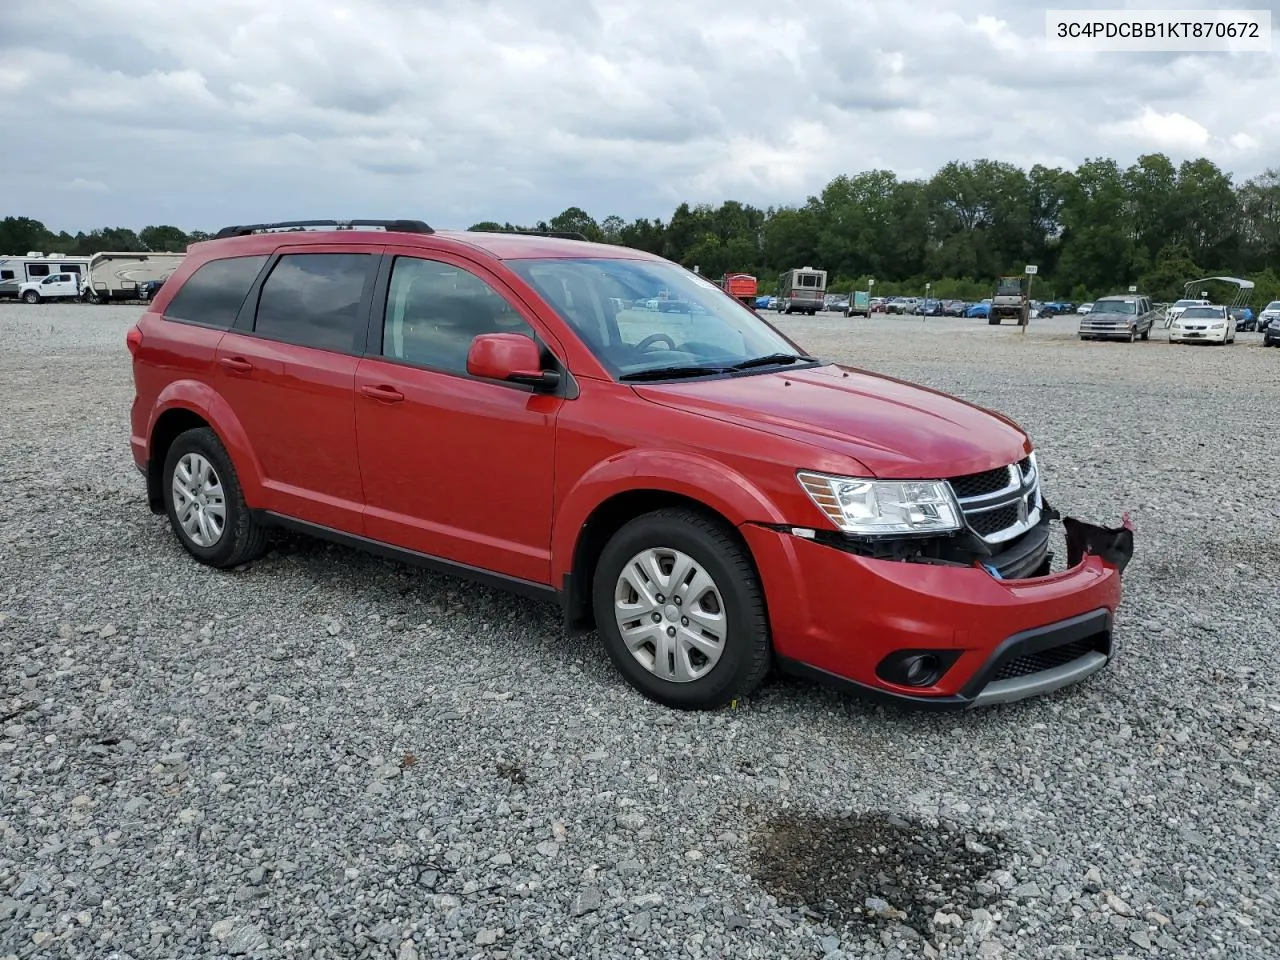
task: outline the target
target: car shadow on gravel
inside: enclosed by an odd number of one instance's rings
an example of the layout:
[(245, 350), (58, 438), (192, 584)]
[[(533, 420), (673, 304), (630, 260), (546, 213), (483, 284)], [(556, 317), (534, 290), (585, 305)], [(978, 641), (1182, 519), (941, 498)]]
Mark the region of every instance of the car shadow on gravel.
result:
[(988, 875), (1004, 867), (1006, 846), (1001, 836), (971, 830), (963, 831), (941, 824), (934, 825), (881, 812), (854, 813), (847, 816), (810, 815), (789, 810), (762, 823), (754, 834), (749, 871), (752, 877), (781, 904), (813, 915), (829, 923), (873, 927), (900, 922), (926, 938), (931, 935), (936, 912), (949, 914), (988, 906), (999, 898), (997, 886), (983, 882)]

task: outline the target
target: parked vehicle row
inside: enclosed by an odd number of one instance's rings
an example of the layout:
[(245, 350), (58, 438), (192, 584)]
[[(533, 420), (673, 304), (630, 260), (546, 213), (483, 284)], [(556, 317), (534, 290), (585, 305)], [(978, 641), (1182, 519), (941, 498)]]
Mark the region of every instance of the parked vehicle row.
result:
[(181, 263), (186, 253), (150, 253), (102, 252), (86, 258), (66, 258), (30, 252), (26, 257), (0, 259), (0, 287), (26, 304), (72, 300), (93, 303), (103, 303), (134, 300), (146, 302)]
[[(644, 695), (675, 708), (711, 708), (750, 694), (771, 666), (892, 700), (952, 708), (1015, 700), (1079, 682), (1108, 664), (1123, 572), (1134, 551), (1130, 524), (1109, 528), (1064, 516), (1044, 499), (1038, 455), (1027, 433), (1003, 416), (930, 390), (814, 357), (712, 282), (653, 254), (611, 245), (512, 233), (438, 232), (418, 221), (366, 221), (294, 232), (298, 223), (229, 227), (191, 251), (127, 336), (135, 386), (130, 443), (152, 511), (167, 514), (175, 537), (195, 560), (223, 569), (261, 556), (268, 527), (285, 527), (557, 602), (571, 631), (594, 630), (621, 675)], [(657, 300), (689, 303), (687, 317), (616, 306)], [(1060, 521), (1066, 533), (1066, 557), (1050, 553), (1050, 531)]]

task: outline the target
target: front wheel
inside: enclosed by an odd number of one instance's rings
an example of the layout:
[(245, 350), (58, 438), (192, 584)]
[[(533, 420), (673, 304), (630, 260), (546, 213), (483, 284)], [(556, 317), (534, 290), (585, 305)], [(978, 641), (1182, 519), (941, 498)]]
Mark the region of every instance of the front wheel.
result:
[(608, 655), (624, 678), (646, 697), (670, 707), (689, 710), (714, 709), (753, 692), (761, 682), (770, 664), (771, 646), (768, 618), (758, 575), (747, 552), (722, 525), (691, 509), (669, 508), (642, 515), (623, 526), (606, 545), (596, 569), (593, 587), (594, 615)]
[(184, 548), (200, 562), (219, 568), (234, 567), (256, 558), (264, 552), (266, 544), (265, 530), (254, 519), (245, 501), (237, 475), (225, 448), (213, 430), (205, 427), (185, 431), (174, 440), (166, 456), (163, 471), (164, 504), (173, 530)]
[(28, 304), (35, 304), (40, 302), (41, 298), (37, 291), (29, 290), (22, 294), (22, 301)]

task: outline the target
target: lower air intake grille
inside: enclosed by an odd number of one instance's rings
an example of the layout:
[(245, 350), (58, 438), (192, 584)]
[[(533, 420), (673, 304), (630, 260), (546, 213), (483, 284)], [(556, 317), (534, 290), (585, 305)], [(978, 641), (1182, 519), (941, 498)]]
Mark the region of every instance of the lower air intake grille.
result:
[(1039, 652), (1018, 657), (1001, 664), (997, 669), (991, 679), (996, 681), (1016, 678), (1056, 668), (1079, 658), (1097, 649), (1096, 638), (1087, 637), (1061, 646), (1050, 648)]

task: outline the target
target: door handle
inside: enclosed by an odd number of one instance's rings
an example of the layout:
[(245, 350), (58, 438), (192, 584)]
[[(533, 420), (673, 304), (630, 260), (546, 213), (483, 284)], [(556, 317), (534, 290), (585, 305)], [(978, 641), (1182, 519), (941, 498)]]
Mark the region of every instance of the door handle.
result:
[(362, 392), (367, 396), (377, 400), (389, 403), (402, 401), (405, 397), (401, 392), (393, 387), (386, 385), (372, 385), (366, 384), (361, 387)]
[(249, 373), (253, 368), (252, 364), (243, 358), (233, 357), (225, 357), (220, 359), (220, 364), (225, 368), (230, 371), (238, 373)]

